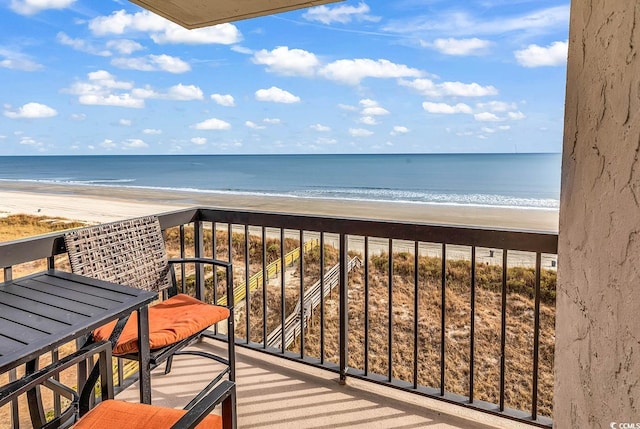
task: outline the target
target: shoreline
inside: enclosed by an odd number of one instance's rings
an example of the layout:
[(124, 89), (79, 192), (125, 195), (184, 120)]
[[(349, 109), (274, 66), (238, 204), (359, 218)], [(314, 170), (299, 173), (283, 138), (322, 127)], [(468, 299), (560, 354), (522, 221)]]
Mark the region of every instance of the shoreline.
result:
[(508, 207), (452, 205), (406, 202), (387, 202), (377, 201), (247, 195), (243, 194), (210, 193), (102, 186), (65, 185), (42, 183), (5, 181), (0, 184), (0, 213), (40, 215), (65, 218), (87, 222), (103, 222), (200, 206), (204, 207), (284, 213), (416, 222), (433, 224), (502, 229), (512, 229), (541, 232), (558, 232), (558, 209), (533, 209)]

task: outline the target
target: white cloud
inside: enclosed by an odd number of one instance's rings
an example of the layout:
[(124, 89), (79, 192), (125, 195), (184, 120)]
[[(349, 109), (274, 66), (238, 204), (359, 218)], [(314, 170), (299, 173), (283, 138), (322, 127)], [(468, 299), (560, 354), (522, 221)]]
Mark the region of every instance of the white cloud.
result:
[(287, 91), (274, 86), (270, 87), (272, 88), (266, 89), (261, 89), (255, 92), (255, 96), (256, 100), (260, 101), (264, 101), (280, 103), (295, 103), (300, 102), (300, 98), (294, 95)]
[(79, 103), (89, 105), (105, 105), (132, 108), (140, 108), (144, 107), (144, 99), (133, 95), (128, 92), (120, 92), (134, 89), (134, 83), (116, 80), (115, 76), (104, 70), (88, 73), (86, 81), (77, 81), (68, 88), (62, 91), (78, 96)]
[(35, 71), (40, 70), (44, 67), (42, 65), (34, 61), (28, 56), (22, 53), (0, 48), (0, 67), (9, 69), (25, 71)]
[(525, 118), (526, 117), (522, 112), (518, 111), (516, 112), (508, 112), (508, 115), (509, 119), (516, 120), (520, 120)]
[(58, 114), (56, 110), (46, 105), (39, 103), (35, 102), (31, 102), (26, 104), (14, 111), (9, 110), (5, 110), (4, 115), (9, 118), (14, 119), (26, 119), (47, 118), (56, 116)]
[(489, 112), (482, 112), (480, 113), (474, 114), (474, 119), (478, 121), (485, 122), (498, 122), (504, 120), (493, 113)]
[(26, 15), (32, 15), (47, 9), (63, 9), (72, 5), (77, 0), (11, 0), (10, 7), (12, 10), (19, 14)]
[(505, 131), (511, 129), (511, 126), (509, 125), (502, 125), (498, 126), (498, 129), (501, 130)]
[(90, 43), (85, 40), (81, 39), (74, 39), (69, 36), (63, 32), (59, 32), (56, 37), (56, 39), (61, 45), (69, 46), (73, 49), (77, 51), (100, 56), (110, 56), (112, 52), (98, 48), (94, 46)]
[(560, 6), (556, 6), (538, 10), (519, 15), (505, 16), (489, 19), (483, 19), (458, 10), (445, 12), (441, 14), (421, 15), (416, 16), (409, 20), (398, 20), (392, 21), (382, 30), (391, 32), (404, 34), (411, 33), (417, 34), (424, 33), (436, 33), (447, 34), (451, 36), (460, 36), (473, 35), (473, 36), (498, 34), (502, 35), (512, 32), (522, 32), (535, 33), (545, 32), (555, 29), (567, 30), (569, 21), (569, 3)]
[(191, 143), (195, 144), (196, 145), (205, 145), (207, 142), (207, 138), (201, 137), (195, 137), (190, 139)]
[(252, 61), (257, 64), (262, 64), (267, 66), (267, 71), (287, 76), (313, 76), (320, 62), (314, 54), (304, 50), (298, 49), (290, 49), (285, 46), (281, 46), (269, 51), (263, 49), (254, 54)]
[(75, 113), (70, 115), (70, 118), (75, 121), (82, 121), (86, 120), (86, 114), (82, 113)]
[(150, 146), (147, 143), (140, 139), (127, 139), (122, 143), (122, 147), (125, 149), (133, 149), (146, 148)]
[(81, 104), (90, 105), (100, 105), (120, 107), (131, 108), (140, 108), (144, 107), (144, 100), (135, 98), (130, 94), (84, 94), (79, 96), (78, 100)]
[(405, 134), (409, 132), (410, 131), (407, 127), (403, 126), (394, 126), (391, 132), (390, 131), (390, 135), (394, 135)]
[(143, 132), (144, 134), (153, 135), (158, 135), (162, 134), (162, 130), (158, 129), (144, 129)]
[(180, 83), (180, 84), (173, 86), (168, 90), (167, 94), (167, 98), (173, 100), (187, 101), (194, 100), (202, 100), (204, 97), (202, 90), (198, 87), (194, 85), (184, 85)]
[(331, 131), (331, 127), (320, 124), (314, 124), (309, 127), (312, 129), (319, 132), (327, 132)]
[(366, 125), (376, 125), (378, 124), (377, 120), (374, 117), (370, 116), (364, 116), (360, 118), (359, 122)]
[(453, 96), (460, 97), (481, 97), (491, 95), (498, 95), (498, 90), (493, 86), (483, 86), (477, 83), (448, 82), (444, 82), (437, 84), (429, 79), (416, 79), (409, 81), (402, 79), (398, 81), (399, 85), (409, 87), (415, 90), (424, 96), (433, 97)]
[(422, 106), (424, 110), (430, 113), (439, 114), (455, 114), (460, 113), (469, 114), (473, 113), (471, 107), (463, 103), (459, 103), (455, 105), (451, 105), (444, 103), (423, 102)]
[(210, 27), (188, 30), (172, 23), (163, 33), (155, 34), (151, 36), (152, 40), (159, 44), (190, 44), (194, 45), (201, 44), (216, 44), (229, 45), (240, 42), (242, 38), (241, 34), (235, 25), (228, 23), (221, 24)]
[(429, 46), (446, 55), (458, 56), (481, 55), (486, 53), (491, 44), (491, 41), (476, 38), (460, 39), (450, 38), (444, 39), (440, 38), (435, 40), (432, 44), (426, 44)]
[(354, 59), (352, 60), (339, 60), (326, 65), (320, 69), (318, 73), (325, 78), (347, 84), (358, 85), (363, 78), (390, 78), (413, 77), (419, 77), (423, 75), (422, 71), (400, 64), (396, 64), (384, 59), (375, 60), (369, 59)]
[(31, 137), (26, 136), (22, 136), (20, 139), (19, 144), (21, 145), (32, 146), (38, 148), (40, 149), (41, 151), (44, 145), (42, 142), (35, 139)]
[(106, 139), (99, 145), (107, 149), (112, 149), (117, 147), (117, 146), (113, 140), (107, 139)]
[(204, 145), (208, 142), (207, 138), (201, 137), (195, 137), (190, 139), (191, 143), (195, 144), (196, 145)]
[(333, 138), (322, 137), (318, 137), (315, 141), (316, 144), (325, 145), (332, 145), (337, 144), (337, 140)]
[(477, 103), (476, 108), (483, 111), (500, 112), (504, 112), (515, 109), (517, 107), (515, 103), (510, 103), (498, 101), (490, 101), (483, 103)]
[(340, 109), (348, 111), (357, 111), (358, 109), (356, 106), (348, 105), (340, 103), (338, 106)]
[(106, 43), (106, 47), (114, 50), (123, 55), (129, 55), (137, 51), (145, 49), (142, 45), (134, 41), (127, 39), (117, 39), (115, 40), (111, 40)]
[(194, 128), (201, 130), (226, 130), (231, 128), (231, 124), (225, 121), (216, 118), (212, 118), (201, 122), (194, 125)]
[(531, 44), (527, 48), (513, 52), (517, 61), (521, 66), (530, 68), (548, 66), (561, 66), (566, 64), (568, 52), (568, 42), (564, 41), (556, 41), (545, 47), (539, 46), (535, 44)]
[(256, 122), (250, 121), (246, 121), (245, 124), (246, 127), (253, 129), (264, 129), (265, 127), (265, 126), (254, 123)]
[(375, 107), (368, 107), (364, 109), (360, 112), (364, 115), (371, 116), (377, 116), (388, 115), (390, 112), (382, 107), (379, 106)]
[(111, 64), (117, 67), (125, 69), (130, 69), (142, 71), (164, 71), (176, 74), (188, 72), (192, 69), (189, 64), (177, 57), (173, 57), (168, 55), (163, 54), (161, 55), (149, 55), (144, 57), (130, 58), (116, 58), (111, 61)]
[(302, 16), (306, 20), (319, 22), (328, 25), (334, 22), (345, 24), (354, 21), (361, 21), (378, 22), (380, 17), (369, 15), (370, 9), (364, 2), (360, 2), (357, 6), (343, 5), (332, 7), (324, 6), (324, 5), (312, 8), (305, 12)]
[(358, 128), (350, 128), (348, 131), (351, 136), (356, 137), (365, 137), (370, 136), (374, 134), (372, 131), (366, 129)]
[(119, 125), (124, 126), (131, 126), (133, 122), (129, 119), (125, 119), (123, 118), (118, 121), (118, 123)]
[(146, 99), (158, 99), (182, 101), (202, 100), (204, 96), (201, 89), (194, 85), (187, 85), (179, 84), (171, 87), (165, 92), (159, 92), (150, 87), (136, 88), (132, 82), (118, 81), (115, 76), (104, 70), (88, 73), (88, 81), (77, 81), (64, 91), (78, 96), (78, 100), (81, 104), (92, 105), (104, 105), (133, 108), (140, 108), (144, 107)]
[(150, 33), (150, 37), (155, 43), (162, 44), (168, 43), (173, 44), (221, 44), (228, 45), (240, 42), (242, 38), (238, 29), (232, 24), (227, 23), (209, 27), (189, 30), (146, 10), (132, 14), (129, 14), (123, 10), (113, 12), (110, 16), (96, 17), (89, 22), (89, 28), (94, 35), (102, 36), (112, 34), (119, 35), (134, 32), (141, 32)]
[(491, 134), (496, 132), (496, 129), (487, 127), (483, 127), (482, 126), (481, 131), (485, 133)]
[(231, 107), (235, 106), (235, 101), (233, 96), (228, 94), (211, 94), (210, 98), (215, 101), (218, 105), (229, 107)]
[(266, 118), (262, 120), (264, 121), (262, 122), (266, 123), (271, 124), (279, 124), (281, 123), (281, 119), (277, 118)]

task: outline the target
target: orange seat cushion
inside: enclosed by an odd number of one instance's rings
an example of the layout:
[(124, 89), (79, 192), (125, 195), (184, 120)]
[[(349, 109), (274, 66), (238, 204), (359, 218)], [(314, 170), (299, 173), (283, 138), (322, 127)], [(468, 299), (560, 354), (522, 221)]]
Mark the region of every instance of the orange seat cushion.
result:
[[(144, 404), (132, 403), (116, 400), (106, 400), (99, 404), (85, 415), (74, 425), (72, 429), (134, 429), (168, 429), (184, 415), (186, 411), (177, 409), (167, 408)], [(222, 419), (220, 415), (210, 414), (195, 427), (199, 429), (214, 429), (222, 428)]]
[[(230, 311), (225, 307), (207, 304), (185, 294), (179, 294), (148, 308), (149, 327), (150, 349), (155, 350), (177, 342), (201, 331), (229, 317)], [(138, 352), (138, 332), (137, 313), (134, 312), (130, 317), (113, 351), (113, 355), (121, 355)], [(93, 334), (95, 341), (108, 340), (116, 323), (115, 321), (94, 330)]]

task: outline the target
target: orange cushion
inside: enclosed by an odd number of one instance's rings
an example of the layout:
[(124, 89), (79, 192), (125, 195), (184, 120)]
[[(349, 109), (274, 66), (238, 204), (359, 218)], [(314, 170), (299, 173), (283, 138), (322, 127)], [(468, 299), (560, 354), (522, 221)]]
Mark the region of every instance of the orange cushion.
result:
[[(144, 404), (132, 403), (116, 400), (107, 400), (100, 403), (86, 414), (74, 425), (72, 429), (91, 429), (108, 428), (127, 429), (131, 428), (142, 429), (146, 428), (153, 429), (168, 429), (180, 419), (187, 411)], [(220, 415), (210, 414), (195, 427), (199, 429), (205, 429), (222, 428), (222, 419)]]
[[(207, 304), (185, 294), (179, 294), (148, 308), (149, 326), (150, 349), (154, 350), (169, 345), (186, 338), (216, 323), (229, 317), (230, 311), (225, 307)], [(113, 351), (114, 356), (138, 352), (137, 317), (135, 311), (130, 317)], [(93, 334), (95, 341), (107, 340), (116, 324), (115, 321), (94, 330)]]

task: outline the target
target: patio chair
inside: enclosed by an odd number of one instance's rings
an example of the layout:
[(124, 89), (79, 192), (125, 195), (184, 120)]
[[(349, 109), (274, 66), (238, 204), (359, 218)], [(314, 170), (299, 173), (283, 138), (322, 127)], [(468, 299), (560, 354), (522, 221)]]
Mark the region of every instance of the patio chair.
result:
[[(149, 307), (150, 370), (167, 361), (165, 373), (170, 372), (172, 357), (179, 354), (194, 354), (210, 358), (225, 365), (215, 381), (221, 380), (226, 373), (231, 381), (235, 381), (235, 362), (233, 316), (233, 275), (231, 263), (214, 259), (198, 258), (168, 260), (163, 236), (158, 218), (154, 215), (72, 230), (64, 234), (64, 239), (72, 271), (77, 274), (161, 293), (164, 300)], [(177, 293), (175, 274), (173, 267), (174, 263), (211, 264), (215, 275), (217, 265), (226, 269), (227, 306), (208, 304), (185, 294)], [(95, 330), (88, 341), (99, 341), (108, 339), (114, 344), (113, 355), (121, 358), (139, 360), (137, 332), (137, 318), (133, 313), (128, 321), (120, 320)], [(228, 344), (226, 357), (199, 351), (188, 351), (183, 349), (200, 338), (208, 328), (226, 319)], [(88, 406), (86, 399), (81, 402), (81, 409), (86, 410)], [(97, 375), (94, 371), (89, 380), (95, 383)]]

